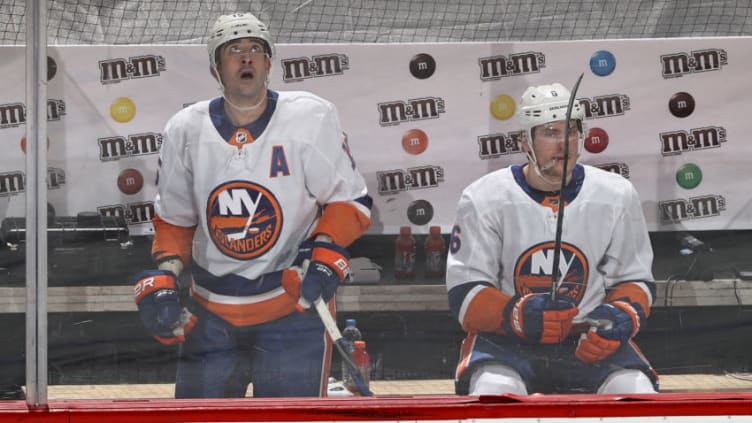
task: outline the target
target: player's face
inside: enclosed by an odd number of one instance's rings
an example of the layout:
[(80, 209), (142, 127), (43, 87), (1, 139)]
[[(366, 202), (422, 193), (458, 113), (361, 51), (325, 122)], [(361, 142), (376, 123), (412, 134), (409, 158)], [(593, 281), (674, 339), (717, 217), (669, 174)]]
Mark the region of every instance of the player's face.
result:
[(245, 38), (226, 43), (220, 50), (220, 60), (218, 66), (218, 70), (225, 88), (225, 95), (229, 96), (234, 100), (240, 102), (256, 102), (260, 96), (266, 95), (266, 81), (271, 64), (271, 60), (265, 53), (263, 42), (255, 39)]
[[(533, 129), (533, 141), (532, 145), (541, 173), (549, 179), (561, 182), (563, 170), (563, 165), (565, 142), (565, 133), (567, 129), (567, 123), (563, 120), (548, 123), (538, 126)], [(568, 154), (567, 173), (570, 174), (578, 158), (578, 145), (580, 134), (577, 124), (575, 120), (571, 120), (569, 125), (568, 140), (569, 147)]]

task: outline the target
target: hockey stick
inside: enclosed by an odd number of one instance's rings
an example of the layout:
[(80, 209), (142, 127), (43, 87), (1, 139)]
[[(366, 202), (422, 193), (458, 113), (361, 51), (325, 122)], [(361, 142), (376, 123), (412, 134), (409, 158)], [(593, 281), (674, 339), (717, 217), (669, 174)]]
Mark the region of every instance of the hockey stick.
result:
[(345, 341), (340, 332), (325, 302), (320, 298), (314, 302), (314, 306), (328, 333), (352, 377), (354, 383), (362, 396), (372, 396), (373, 394), (364, 381), (364, 377), (358, 369), (346, 347)]
[(249, 208), (248, 213), (249, 215), (247, 220), (242, 231), (230, 234), (227, 235), (227, 239), (231, 241), (234, 240), (238, 240), (244, 238), (247, 234), (255, 216), (256, 209), (257, 209), (262, 197), (260, 194), (257, 198), (252, 204), (252, 208)]
[(569, 144), (570, 122), (573, 106), (578, 88), (585, 73), (581, 73), (571, 91), (566, 114), (565, 117), (564, 148), (562, 176), (559, 193), (559, 200), (557, 218), (557, 224), (555, 236), (554, 251), (554, 255), (551, 286), (551, 299), (556, 300), (558, 290), (566, 275), (566, 274), (559, 276), (559, 268), (563, 227), (563, 221), (565, 204), (564, 193), (566, 186), (567, 172), (567, 168), (569, 157)]

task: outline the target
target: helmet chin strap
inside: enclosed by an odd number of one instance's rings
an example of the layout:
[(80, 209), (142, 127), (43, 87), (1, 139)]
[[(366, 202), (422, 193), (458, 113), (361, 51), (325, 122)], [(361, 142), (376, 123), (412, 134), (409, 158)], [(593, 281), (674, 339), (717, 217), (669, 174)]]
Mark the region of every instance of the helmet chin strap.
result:
[[(225, 94), (225, 88), (222, 82), (216, 67), (216, 65), (213, 65), (214, 71), (217, 76), (216, 79), (222, 96), (225, 101), (235, 109), (242, 112), (251, 111), (257, 109), (263, 102), (267, 98), (266, 95), (261, 96), (260, 100), (255, 104), (250, 106), (245, 106), (245, 107), (234, 104)], [(269, 83), (269, 79), (267, 74), (264, 81), (265, 91), (268, 89)]]
[[(223, 91), (222, 95), (225, 101), (238, 111), (244, 112), (254, 110), (258, 108), (266, 98), (266, 95), (262, 96), (259, 101), (255, 104), (250, 106), (244, 106), (246, 107), (239, 106), (231, 102), (228, 97), (224, 95)], [(268, 86), (268, 83), (264, 84)]]
[(543, 175), (543, 171), (553, 166), (544, 167), (546, 168), (542, 170), (533, 151), (532, 150), (532, 146), (530, 146), (530, 151), (526, 152), (526, 154), (531, 163), (536, 175), (542, 179), (545, 182), (550, 185), (559, 186), (561, 181), (552, 181)]

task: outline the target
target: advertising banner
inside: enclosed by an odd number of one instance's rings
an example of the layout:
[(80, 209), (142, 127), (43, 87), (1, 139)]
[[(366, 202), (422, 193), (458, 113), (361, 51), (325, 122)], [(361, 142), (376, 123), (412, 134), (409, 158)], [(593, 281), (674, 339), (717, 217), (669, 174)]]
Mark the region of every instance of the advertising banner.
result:
[[(744, 135), (752, 132), (752, 119), (746, 117), (745, 96), (752, 88), (747, 72), (752, 65), (750, 38), (688, 38), (527, 43), (335, 44), (278, 45), (273, 61), (270, 89), (312, 91), (336, 104), (352, 153), (374, 200), (371, 234), (395, 234), (400, 226), (411, 225), (415, 234), (428, 233), (429, 226), (439, 225), (444, 233), (450, 232), (461, 189), (485, 173), (527, 161), (520, 144), (522, 129), (515, 120), (516, 103), (527, 86), (559, 82), (570, 88), (581, 73), (585, 74), (576, 97), (586, 110), (585, 137), (580, 161), (620, 174), (636, 185), (650, 231), (752, 229), (752, 208), (746, 182), (752, 175), (752, 145)], [(158, 153), (167, 120), (184, 106), (220, 95), (210, 71), (206, 48), (199, 45), (140, 45), (136, 46), (52, 46), (48, 48), (48, 196), (51, 210), (63, 217), (85, 212), (125, 216), (133, 235), (151, 233)], [(24, 46), (2, 46), (0, 54), (0, 143), (0, 218), (25, 215), (25, 55)]]

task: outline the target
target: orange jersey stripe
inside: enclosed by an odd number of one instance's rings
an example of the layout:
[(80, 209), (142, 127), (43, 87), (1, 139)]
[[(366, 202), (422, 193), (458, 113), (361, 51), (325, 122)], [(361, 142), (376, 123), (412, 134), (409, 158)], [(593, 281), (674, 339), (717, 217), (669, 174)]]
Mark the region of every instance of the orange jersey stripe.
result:
[(464, 372), (468, 367), (469, 362), (474, 345), (477, 336), (474, 332), (470, 332), (466, 337), (462, 343), (461, 348), (460, 355), (460, 359), (457, 366), (455, 376), (455, 380), (459, 380)]
[(650, 308), (651, 304), (648, 296), (640, 284), (633, 282), (626, 282), (616, 285), (608, 294), (606, 300), (608, 303), (625, 297), (631, 302), (639, 304), (642, 308), (645, 314), (645, 317), (649, 317), (651, 309)]
[(171, 257), (179, 257), (185, 267), (191, 263), (192, 243), (193, 237), (196, 227), (182, 227), (171, 224), (163, 220), (156, 214), (152, 220), (153, 225), (155, 230), (155, 234), (152, 245), (152, 258), (158, 262)]
[(370, 225), (370, 217), (359, 210), (353, 205), (345, 202), (335, 202), (327, 205), (324, 209), (321, 217), (311, 237), (313, 239), (316, 235), (323, 234), (327, 235), (332, 239), (335, 244), (345, 247), (349, 246), (365, 232)]
[(489, 287), (482, 287), (471, 299), (466, 311), (462, 317), (461, 325), (466, 332), (476, 331), (489, 332), (502, 331), (501, 326), (503, 319), (503, 312), (507, 304), (510, 300), (510, 297), (502, 293), (497, 289)]
[[(331, 370), (331, 362), (333, 351), (333, 343), (326, 330), (324, 334), (325, 340), (325, 354), (324, 358), (321, 381), (320, 382), (320, 397), (327, 397), (328, 388), (328, 381)], [(328, 304), (329, 310), (333, 318), (336, 318), (336, 301), (332, 298)]]
[(627, 313), (630, 317), (632, 321), (633, 327), (632, 333), (630, 337), (634, 337), (638, 332), (640, 328), (640, 319), (635, 309), (630, 302), (622, 301), (614, 301), (610, 303), (616, 307)]
[[(231, 297), (213, 294), (193, 284), (191, 290), (192, 297), (205, 308), (235, 326), (243, 326), (259, 324), (275, 320), (296, 311), (297, 299), (293, 298), (281, 288), (262, 295), (243, 297)], [(229, 297), (235, 301), (222, 301)]]
[(337, 275), (340, 281), (343, 281), (349, 273), (349, 261), (337, 251), (327, 248), (313, 248), (311, 257), (311, 261), (318, 261), (324, 263), (332, 269)]

